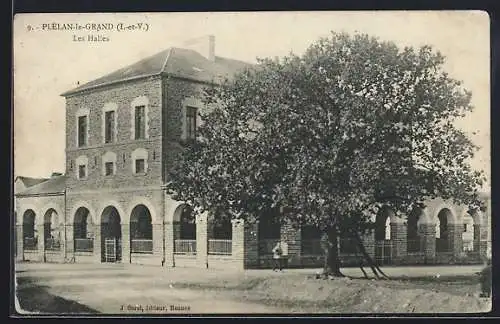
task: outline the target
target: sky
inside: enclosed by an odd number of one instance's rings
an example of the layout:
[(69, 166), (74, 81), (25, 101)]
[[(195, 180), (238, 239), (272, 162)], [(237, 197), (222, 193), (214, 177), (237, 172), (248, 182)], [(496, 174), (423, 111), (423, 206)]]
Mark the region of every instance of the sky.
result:
[[(65, 172), (65, 100), (60, 94), (75, 87), (78, 81), (82, 84), (172, 46), (182, 47), (185, 41), (210, 34), (215, 36), (215, 55), (256, 63), (256, 57), (273, 57), (286, 55), (292, 52), (300, 55), (313, 42), (323, 36), (328, 36), (330, 31), (354, 33), (359, 32), (378, 37), (382, 40), (393, 41), (400, 46), (412, 46), (431, 45), (446, 57), (445, 69), (453, 77), (463, 81), (464, 86), (472, 92), (472, 102), (476, 110), (457, 123), (481, 148), (472, 162), (473, 167), (484, 171), (490, 178), (490, 51), (489, 18), (487, 13), (479, 11), (324, 11), (312, 12), (179, 13), (21, 14), (14, 17), (13, 41), (14, 61), (14, 176), (48, 177), (53, 172)], [(85, 27), (89, 24), (113, 24), (113, 30), (87, 31), (53, 30), (53, 24), (77, 23)], [(107, 42), (74, 41), (75, 36), (87, 38), (89, 34), (109, 38)], [(125, 26), (143, 23), (141, 30), (116, 30), (119, 23)]]

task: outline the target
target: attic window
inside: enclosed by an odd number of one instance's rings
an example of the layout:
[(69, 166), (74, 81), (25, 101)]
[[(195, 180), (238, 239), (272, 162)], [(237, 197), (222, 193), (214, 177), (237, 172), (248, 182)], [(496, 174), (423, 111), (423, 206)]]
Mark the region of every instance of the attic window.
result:
[(199, 68), (195, 67), (191, 67), (194, 68), (192, 69), (198, 72), (202, 72), (203, 70)]

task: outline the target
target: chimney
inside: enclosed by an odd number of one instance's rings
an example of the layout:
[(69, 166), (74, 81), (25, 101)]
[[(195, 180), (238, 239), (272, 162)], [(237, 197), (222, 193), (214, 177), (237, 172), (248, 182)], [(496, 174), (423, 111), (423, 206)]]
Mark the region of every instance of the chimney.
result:
[(207, 35), (209, 36), (200, 37), (186, 41), (183, 44), (184, 47), (195, 51), (202, 55), (206, 58), (211, 61), (215, 61), (215, 36), (211, 35)]

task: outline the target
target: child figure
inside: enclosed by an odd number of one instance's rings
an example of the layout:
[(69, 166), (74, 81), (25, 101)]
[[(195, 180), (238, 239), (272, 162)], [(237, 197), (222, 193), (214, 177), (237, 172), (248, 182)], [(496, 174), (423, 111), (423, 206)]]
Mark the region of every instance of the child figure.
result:
[(274, 262), (273, 271), (276, 271), (276, 269), (279, 269), (279, 271), (282, 271), (282, 250), (280, 242), (277, 242), (277, 243), (273, 249), (272, 251), (273, 253), (273, 258)]

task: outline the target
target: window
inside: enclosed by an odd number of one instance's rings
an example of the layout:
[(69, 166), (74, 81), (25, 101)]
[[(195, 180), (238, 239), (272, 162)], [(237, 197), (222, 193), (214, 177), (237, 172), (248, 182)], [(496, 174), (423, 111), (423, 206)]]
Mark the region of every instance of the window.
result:
[(148, 128), (148, 119), (149, 101), (146, 96), (139, 96), (132, 100), (130, 110), (130, 116), (131, 120), (130, 137), (131, 140), (140, 140), (149, 138), (150, 134)]
[(102, 175), (107, 176), (111, 176), (115, 174), (116, 172), (116, 165), (117, 157), (116, 153), (107, 151), (102, 157), (101, 163), (102, 171)]
[(104, 126), (105, 130), (104, 131), (105, 139), (105, 143), (111, 143), (115, 141), (114, 135), (115, 131), (115, 111), (106, 111), (105, 114), (105, 122)]
[(135, 109), (135, 139), (145, 139), (146, 135), (146, 131), (145, 126), (146, 128), (145, 121), (146, 121), (145, 116), (145, 106), (136, 106)]
[(114, 174), (114, 163), (112, 162), (105, 162), (105, 174), (106, 176), (110, 176)]
[(87, 121), (87, 116), (79, 116), (78, 119), (78, 147), (81, 147), (87, 145), (87, 126), (88, 128)]
[(88, 158), (85, 156), (79, 156), (75, 161), (75, 168), (76, 178), (79, 179), (83, 179), (87, 178), (88, 174)]
[(195, 139), (196, 137), (196, 133), (197, 121), (196, 123), (197, 117), (197, 108), (193, 107), (186, 107), (186, 138), (189, 139)]
[(139, 174), (141, 173), (145, 173), (145, 160), (143, 159), (136, 159), (135, 162), (135, 173)]
[(132, 173), (135, 174), (144, 174), (148, 172), (148, 152), (146, 149), (142, 148), (137, 148), (132, 152), (131, 157), (131, 161)]
[(464, 225), (463, 228), (463, 232), (467, 232), (467, 228), (468, 230), (467, 224), (462, 224)]
[(86, 177), (86, 165), (79, 165), (78, 170), (78, 178), (81, 179), (87, 178)]

